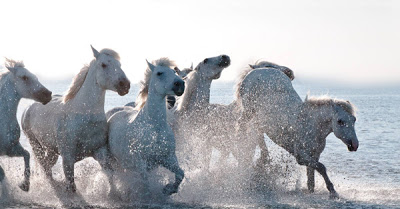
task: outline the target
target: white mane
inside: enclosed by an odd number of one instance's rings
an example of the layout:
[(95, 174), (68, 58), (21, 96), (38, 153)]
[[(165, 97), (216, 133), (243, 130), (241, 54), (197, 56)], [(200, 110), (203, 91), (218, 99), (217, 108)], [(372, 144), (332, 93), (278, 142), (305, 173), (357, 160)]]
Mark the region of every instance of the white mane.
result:
[(240, 97), (240, 89), (242, 85), (244, 79), (250, 72), (254, 70), (254, 68), (248, 67), (247, 67), (238, 75), (237, 80), (234, 88), (235, 90), (235, 97), (237, 101)]
[(307, 95), (305, 99), (304, 104), (306, 107), (321, 106), (334, 104), (338, 105), (344, 109), (345, 111), (354, 116), (356, 115), (356, 111), (357, 111), (356, 107), (348, 101), (343, 100), (339, 99), (334, 99), (326, 95), (318, 97), (310, 97)]
[(186, 107), (188, 102), (189, 102), (191, 97), (196, 88), (197, 90), (198, 82), (198, 78), (199, 76), (197, 67), (189, 73), (184, 79), (186, 88), (185, 87), (185, 92), (182, 96), (177, 98), (178, 109), (181, 109), (182, 107)]
[[(84, 82), (91, 66), (92, 66), (95, 61), (95, 59), (91, 61), (90, 65), (85, 65), (75, 77), (74, 77), (72, 82), (68, 90), (63, 98), (63, 103), (65, 103), (74, 98), (77, 93), (78, 93)], [(105, 48), (100, 51), (100, 54), (104, 54), (112, 57), (117, 60), (121, 59), (120, 58), (118, 53), (111, 49), (109, 49)]]
[(24, 61), (16, 61), (11, 59), (5, 58), (6, 62), (5, 63), (5, 67), (8, 68), (23, 67), (25, 67), (24, 63), (22, 62)]
[[(136, 104), (135, 109), (138, 110), (142, 109), (146, 102), (148, 94), (149, 86), (152, 74), (152, 72), (147, 66), (147, 68), (144, 75), (144, 79), (140, 82), (141, 88), (136, 101), (137, 101)], [(165, 57), (161, 58), (152, 62), (153, 65), (158, 66), (162, 66), (172, 68), (176, 66), (174, 62)]]
[[(24, 67), (25, 67), (24, 63), (21, 61), (16, 61), (11, 59), (5, 58), (6, 62), (5, 63), (5, 67), (7, 68)], [(10, 73), (8, 70), (4, 70), (3, 72), (0, 72), (0, 86), (4, 86), (2, 85), (8, 80)]]

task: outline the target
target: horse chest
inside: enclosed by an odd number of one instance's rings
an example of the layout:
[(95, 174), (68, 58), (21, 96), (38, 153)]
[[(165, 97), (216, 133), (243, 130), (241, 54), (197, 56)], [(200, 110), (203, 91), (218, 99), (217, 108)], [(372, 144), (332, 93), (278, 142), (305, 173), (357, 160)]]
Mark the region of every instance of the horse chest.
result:
[(166, 125), (148, 125), (147, 128), (140, 133), (134, 134), (142, 140), (134, 140), (133, 146), (135, 146), (143, 153), (149, 158), (161, 158), (164, 156), (169, 154), (173, 149), (175, 145), (174, 141), (172, 140), (174, 136), (172, 130)]
[(2, 153), (8, 151), (9, 148), (17, 143), (18, 143), (20, 136), (20, 128), (16, 119), (11, 119), (11, 121), (9, 120), (5, 120), (1, 123), (0, 124), (1, 129), (0, 134), (0, 153), (3, 154), (5, 153)]

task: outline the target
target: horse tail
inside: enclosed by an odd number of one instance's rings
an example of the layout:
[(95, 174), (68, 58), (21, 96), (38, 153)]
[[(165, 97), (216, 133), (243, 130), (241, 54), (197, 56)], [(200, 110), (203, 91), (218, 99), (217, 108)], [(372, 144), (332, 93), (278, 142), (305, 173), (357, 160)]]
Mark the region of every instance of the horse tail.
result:
[(243, 91), (243, 87), (242, 85), (245, 78), (250, 72), (254, 70), (254, 69), (250, 64), (249, 67), (245, 68), (239, 75), (237, 79), (237, 81), (235, 87), (235, 92), (236, 102), (238, 102), (238, 105), (241, 105), (241, 99)]

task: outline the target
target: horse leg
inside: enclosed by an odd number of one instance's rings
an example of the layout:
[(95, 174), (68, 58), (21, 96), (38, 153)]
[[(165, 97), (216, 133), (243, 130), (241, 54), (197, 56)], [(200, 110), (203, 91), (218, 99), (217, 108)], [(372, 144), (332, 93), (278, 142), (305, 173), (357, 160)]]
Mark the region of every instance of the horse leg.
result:
[(201, 167), (204, 168), (204, 171), (208, 172), (211, 160), (212, 150), (212, 146), (210, 145), (208, 139), (203, 146), (201, 150), (198, 150), (201, 152), (198, 154), (202, 155), (201, 163)]
[(111, 154), (106, 146), (104, 146), (94, 152), (93, 158), (97, 161), (98, 161), (101, 166), (104, 170), (112, 170), (111, 162), (111, 158), (112, 158)]
[(339, 197), (336, 191), (335, 191), (333, 183), (330, 180), (328, 176), (326, 171), (326, 167), (321, 163), (314, 159), (310, 156), (306, 154), (302, 153), (303, 154), (298, 154), (296, 157), (297, 162), (301, 165), (304, 165), (313, 169), (317, 170), (323, 177), (326, 184), (327, 188), (330, 193), (330, 198), (337, 198)]
[(0, 182), (2, 182), (3, 181), (5, 177), (5, 173), (2, 167), (0, 165)]
[(30, 156), (29, 152), (24, 149), (20, 143), (18, 143), (10, 149), (7, 153), (8, 156), (13, 157), (23, 157), (24, 159), (25, 168), (24, 173), (24, 181), (18, 186), (24, 191), (29, 191), (30, 183)]
[(258, 143), (260, 150), (260, 157), (257, 161), (256, 166), (263, 169), (264, 167), (265, 169), (265, 164), (269, 164), (271, 160), (269, 154), (268, 148), (265, 142), (264, 135), (261, 131), (260, 133), (262, 133), (257, 137), (258, 141)]
[(52, 176), (52, 172), (51, 169), (57, 161), (59, 155), (55, 152), (47, 150), (43, 147), (41, 145), (38, 141), (34, 136), (30, 135), (29, 138), (30, 143), (32, 147), (33, 152), (40, 165), (42, 166), (46, 175), (48, 179), (52, 181), (53, 180)]
[(314, 168), (310, 167), (307, 166), (307, 181), (308, 191), (311, 193), (315, 192), (314, 191), (315, 183), (315, 175)]
[(175, 174), (175, 181), (174, 183), (170, 183), (165, 186), (163, 190), (163, 193), (167, 195), (170, 195), (178, 192), (179, 185), (180, 185), (184, 177), (184, 172), (179, 166), (176, 155), (174, 154), (172, 154), (164, 161), (162, 163), (163, 166)]
[(93, 158), (97, 161), (98, 161), (101, 166), (105, 172), (109, 182), (110, 186), (110, 191), (109, 195), (118, 199), (121, 200), (121, 198), (115, 194), (117, 194), (117, 189), (115, 185), (113, 177), (114, 175), (114, 170), (112, 166), (112, 156), (110, 152), (109, 151), (108, 147), (104, 146), (96, 151), (94, 154)]
[(64, 174), (66, 178), (67, 184), (67, 191), (69, 191), (75, 193), (76, 191), (76, 186), (74, 180), (74, 170), (75, 156), (71, 154), (67, 154), (69, 155), (63, 156), (63, 166)]

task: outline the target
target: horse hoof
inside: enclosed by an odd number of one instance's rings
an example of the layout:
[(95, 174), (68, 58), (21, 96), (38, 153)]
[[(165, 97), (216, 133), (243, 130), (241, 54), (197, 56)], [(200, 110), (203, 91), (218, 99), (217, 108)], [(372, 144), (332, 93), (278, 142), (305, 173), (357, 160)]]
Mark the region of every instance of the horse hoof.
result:
[(30, 188), (30, 184), (26, 182), (24, 182), (19, 185), (20, 189), (26, 192), (28, 192)]
[(178, 192), (178, 188), (175, 186), (173, 185), (175, 184), (168, 184), (164, 187), (163, 192), (163, 194), (167, 195), (171, 195)]
[(338, 193), (334, 192), (331, 192), (329, 197), (331, 200), (335, 200), (339, 199), (339, 197)]

